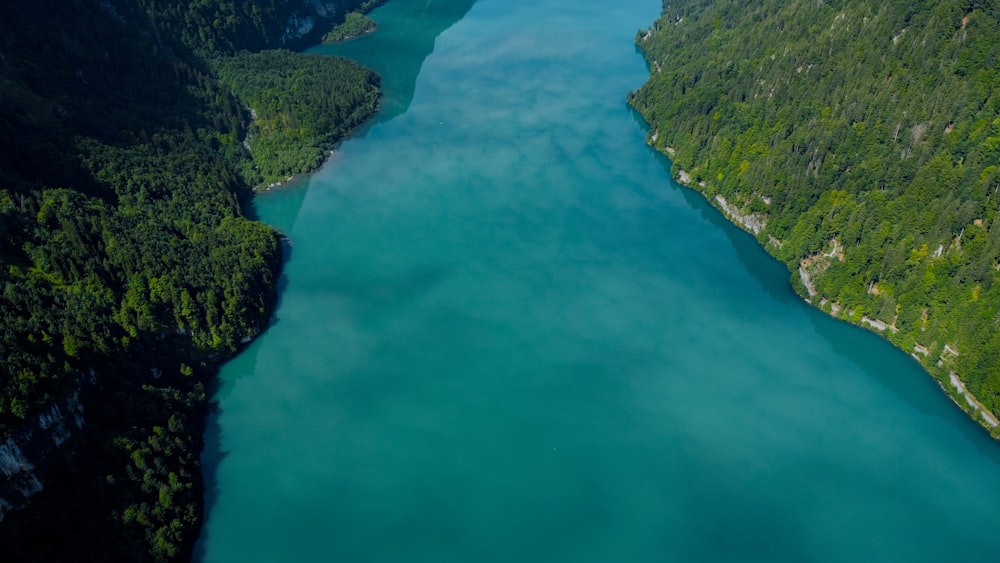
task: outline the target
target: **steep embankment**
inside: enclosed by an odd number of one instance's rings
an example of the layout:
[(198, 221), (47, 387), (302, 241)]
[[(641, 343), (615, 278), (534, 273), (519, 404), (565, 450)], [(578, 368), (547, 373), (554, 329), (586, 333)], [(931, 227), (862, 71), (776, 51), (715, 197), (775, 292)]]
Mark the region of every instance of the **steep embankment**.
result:
[[(250, 125), (246, 103), (219, 80), (209, 61), (264, 47), (294, 47), (315, 41), (361, 1), (291, 0), (279, 3), (248, 0), (189, 1), (43, 0), (0, 5), (0, 293), (0, 540), (6, 560), (130, 561), (187, 559), (201, 523), (202, 488), (199, 462), (208, 382), (213, 365), (262, 331), (270, 317), (282, 255), (279, 234), (243, 216), (241, 204), (269, 161), (255, 158), (242, 144)], [(293, 151), (316, 139), (328, 144), (374, 109), (378, 86), (372, 74), (346, 61), (305, 62), (284, 51), (280, 60), (310, 76), (295, 89), (296, 120), (311, 119), (317, 125), (308, 138), (290, 140)], [(270, 108), (274, 120), (289, 122), (289, 108)], [(348, 69), (327, 82), (316, 78), (329, 70)]]
[(679, 180), (704, 194), (793, 271), (792, 283), (807, 299), (836, 316), (878, 332), (922, 363), (963, 408), (1000, 437), (995, 414), (1000, 412), (1000, 77), (1000, 7), (993, 1), (937, 2), (892, 0), (875, 5), (854, 1), (767, 1), (751, 3), (688, 0), (670, 3), (654, 26), (636, 36), (652, 68), (649, 82), (628, 98), (651, 125), (650, 143), (671, 156)]

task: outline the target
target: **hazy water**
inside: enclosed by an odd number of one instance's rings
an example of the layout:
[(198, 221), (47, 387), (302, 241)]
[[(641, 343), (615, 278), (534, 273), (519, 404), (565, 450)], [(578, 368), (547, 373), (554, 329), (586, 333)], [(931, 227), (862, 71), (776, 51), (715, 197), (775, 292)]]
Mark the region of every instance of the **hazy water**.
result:
[(667, 161), (644, 146), (645, 128), (627, 108), (624, 94), (642, 84), (647, 72), (631, 40), (659, 14), (656, 0), (481, 0), (477, 1), (393, 0), (374, 14), (383, 30), (339, 48), (386, 73), (395, 67), (403, 78), (387, 79), (387, 112), (304, 184), (257, 197), (257, 212), (290, 235), (292, 247), (274, 326), (223, 370), (219, 413), (207, 436), (208, 514), (198, 557), (211, 561), (908, 561), (1000, 560), (1000, 448), (958, 410), (909, 357), (870, 334), (818, 314), (789, 291), (786, 271), (694, 194), (670, 182)]

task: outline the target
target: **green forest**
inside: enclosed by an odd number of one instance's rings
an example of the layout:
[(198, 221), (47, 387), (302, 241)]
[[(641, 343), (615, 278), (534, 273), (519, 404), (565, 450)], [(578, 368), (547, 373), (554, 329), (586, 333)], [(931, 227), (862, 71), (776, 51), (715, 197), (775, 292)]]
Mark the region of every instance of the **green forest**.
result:
[(249, 172), (248, 177), (254, 185), (271, 184), (298, 173), (307, 172), (319, 166), (336, 143), (377, 109), (379, 96), (378, 75), (354, 62), (341, 58), (315, 54), (304, 55), (285, 50), (270, 50), (254, 53), (242, 52), (234, 56), (215, 59), (211, 62), (222, 83), (253, 110), (253, 118), (247, 138), (247, 145), (253, 158), (254, 172)]
[(649, 142), (672, 158), (676, 178), (700, 192), (755, 235), (769, 252), (789, 266), (793, 285), (804, 297), (840, 318), (873, 329), (922, 363), (960, 405), (1000, 436), (1000, 430), (951, 383), (954, 373), (989, 412), (1000, 413), (1000, 77), (1000, 4), (994, 0), (861, 2), (853, 0), (731, 1), (683, 0), (664, 4), (664, 13), (651, 29), (639, 31), (636, 41), (647, 57), (652, 77), (628, 99), (651, 125)]
[[(312, 33), (290, 36), (287, 32), (316, 6), (305, 0), (280, 3), (252, 0), (16, 0), (0, 6), (0, 255), (0, 440), (6, 440), (54, 401), (79, 393), (86, 426), (45, 463), (46, 486), (25, 510), (7, 513), (0, 524), (0, 542), (9, 561), (188, 561), (201, 524), (203, 491), (199, 458), (215, 365), (266, 328), (275, 300), (282, 258), (280, 233), (243, 215), (243, 205), (256, 185), (318, 166), (335, 143), (375, 111), (379, 93), (376, 75), (348, 60), (267, 49), (313, 45), (341, 19), (315, 14)], [(337, 1), (339, 17), (363, 2)]]
[(375, 29), (376, 25), (372, 19), (359, 12), (351, 12), (346, 15), (344, 23), (338, 25), (323, 37), (323, 41), (327, 43), (335, 43), (358, 37)]

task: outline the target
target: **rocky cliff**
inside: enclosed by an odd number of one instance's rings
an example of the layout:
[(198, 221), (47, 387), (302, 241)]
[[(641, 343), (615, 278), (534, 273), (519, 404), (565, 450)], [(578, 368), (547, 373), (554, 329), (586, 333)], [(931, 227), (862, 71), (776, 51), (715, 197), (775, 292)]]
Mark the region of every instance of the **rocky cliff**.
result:
[(31, 497), (43, 490), (48, 459), (84, 425), (83, 409), (78, 392), (69, 397), (55, 403), (26, 423), (16, 433), (0, 446), (0, 512), (1, 522), (8, 511), (26, 507)]

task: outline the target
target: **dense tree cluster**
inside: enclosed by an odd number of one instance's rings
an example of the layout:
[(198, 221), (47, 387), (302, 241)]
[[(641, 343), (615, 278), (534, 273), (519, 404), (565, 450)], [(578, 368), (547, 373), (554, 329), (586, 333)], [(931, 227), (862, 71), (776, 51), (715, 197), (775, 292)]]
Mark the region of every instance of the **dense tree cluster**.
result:
[(379, 95), (378, 76), (355, 62), (342, 58), (315, 54), (305, 55), (283, 50), (270, 50), (256, 53), (244, 53), (212, 61), (221, 81), (253, 110), (254, 116), (247, 143), (263, 183), (273, 183), (290, 175), (313, 170), (324, 160), (328, 151), (352, 129), (361, 123), (377, 109)]
[(375, 29), (376, 25), (372, 19), (359, 12), (351, 12), (346, 15), (344, 22), (338, 25), (331, 31), (324, 35), (323, 40), (326, 43), (334, 43), (343, 41), (360, 36)]
[[(264, 329), (274, 303), (281, 260), (280, 236), (272, 228), (244, 217), (240, 204), (262, 177), (313, 169), (330, 145), (376, 109), (377, 77), (354, 63), (277, 51), (254, 55), (235, 51), (288, 44), (282, 32), (313, 3), (303, 1), (205, 0), (17, 0), (0, 6), (0, 265), (0, 439), (5, 439), (56, 399), (80, 392), (86, 424), (48, 464), (46, 486), (27, 510), (7, 514), (0, 526), (0, 542), (9, 560), (187, 560), (201, 523), (202, 490), (199, 460), (207, 404), (205, 387), (213, 365)], [(258, 104), (260, 119), (252, 125), (245, 105)], [(334, 2), (340, 16), (362, 2)], [(252, 154), (242, 142), (251, 133)]]
[[(153, 55), (140, 64), (136, 52), (154, 47), (142, 39), (124, 40), (125, 14), (142, 24), (142, 12), (128, 13), (124, 2), (116, 13), (123, 21), (99, 17), (106, 8), (80, 0), (64, 7), (92, 25), (82, 28), (70, 18), (33, 31), (77, 47), (48, 52), (48, 66), (69, 71), (63, 74), (40, 73), (33, 63), (35, 38), (17, 33), (6, 34), (3, 51), (8, 61), (2, 97), (9, 102), (0, 122), (7, 129), (21, 132), (1, 139), (5, 155), (22, 153), (3, 170), (4, 185), (0, 185), (0, 244), (3, 324), (0, 328), (0, 434), (60, 392), (78, 385), (79, 374), (101, 363), (107, 356), (127, 353), (137, 340), (173, 334), (190, 335), (193, 347), (207, 354), (230, 352), (265, 325), (280, 258), (277, 232), (242, 217), (238, 197), (247, 191), (237, 170), (248, 155), (237, 140), (244, 128), (235, 98), (217, 85), (208, 71), (180, 58), (184, 53)], [(41, 18), (46, 8), (40, 3), (36, 14), (26, 8), (13, 12), (11, 20)]]
[(654, 27), (637, 35), (651, 67), (651, 79), (629, 99), (653, 126), (652, 143), (672, 156), (676, 170), (713, 201), (718, 195), (742, 213), (767, 222), (756, 237), (795, 272), (793, 279), (800, 291), (843, 318), (875, 328), (946, 381), (955, 372), (987, 408), (1000, 413), (1000, 113), (1000, 5), (993, 0), (931, 1), (892, 0), (875, 4), (853, 1), (776, 1), (746, 2), (690, 0), (669, 3)]
[(296, 48), (315, 44), (334, 25), (344, 22), (346, 14), (352, 11), (367, 11), (380, 4), (382, 0), (284, 0), (280, 2), (256, 0), (137, 0), (138, 4), (147, 12), (162, 35), (181, 42), (196, 53), (203, 56), (227, 55), (244, 50), (255, 51), (278, 47)]

